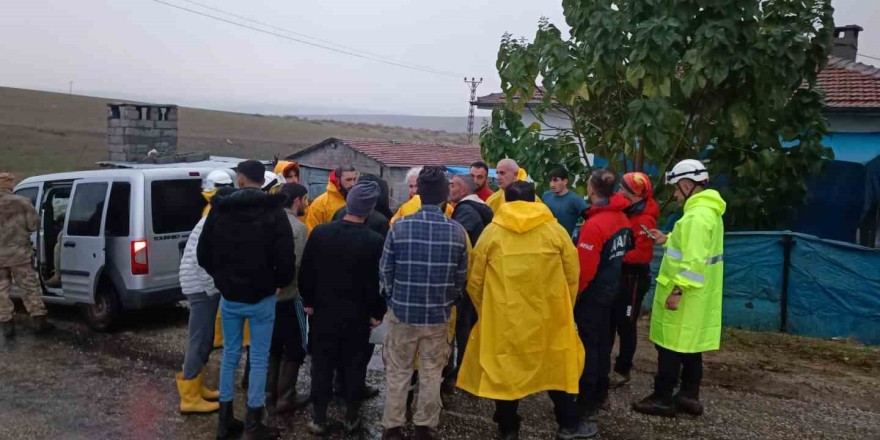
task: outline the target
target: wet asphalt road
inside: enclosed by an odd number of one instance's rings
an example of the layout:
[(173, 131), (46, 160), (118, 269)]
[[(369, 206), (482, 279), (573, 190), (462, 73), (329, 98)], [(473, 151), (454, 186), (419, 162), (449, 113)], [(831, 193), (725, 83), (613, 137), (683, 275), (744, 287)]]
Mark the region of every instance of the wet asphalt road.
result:
[[(182, 361), (187, 313), (183, 308), (168, 308), (126, 315), (123, 327), (113, 334), (96, 334), (87, 328), (73, 309), (53, 307), (49, 311), (60, 328), (52, 335), (37, 338), (26, 326), (28, 318), (18, 315), (19, 336), (11, 341), (0, 340), (0, 439), (213, 439), (217, 416), (181, 416), (177, 411), (178, 397), (173, 376)], [(652, 353), (641, 353), (637, 358), (633, 384), (612, 393), (612, 412), (601, 414), (599, 438), (640, 439), (674, 439), (707, 438), (732, 439), (841, 438), (863, 439), (880, 438), (880, 413), (839, 404), (764, 395), (727, 386), (706, 386), (702, 395), (708, 414), (702, 418), (680, 417), (673, 420), (651, 418), (635, 414), (628, 405), (649, 392), (653, 370)], [(444, 439), (496, 439), (491, 402), (458, 391), (445, 404), (440, 431)], [(552, 439), (555, 429), (550, 401), (544, 394), (527, 398), (520, 406), (523, 439)], [(363, 412), (366, 429), (357, 435), (343, 436), (340, 422), (333, 424), (330, 439), (380, 439), (383, 395), (366, 403)], [(305, 429), (309, 412), (301, 411), (277, 422), (284, 430), (284, 439), (313, 439)], [(383, 380), (381, 360), (377, 351), (370, 366), (368, 383), (381, 388)], [(217, 349), (213, 355), (207, 376), (210, 384), (215, 384), (221, 351)], [(236, 413), (243, 418), (244, 391), (237, 391)], [(331, 419), (341, 420), (342, 404), (331, 405)], [(307, 369), (302, 369), (300, 390), (308, 390)]]

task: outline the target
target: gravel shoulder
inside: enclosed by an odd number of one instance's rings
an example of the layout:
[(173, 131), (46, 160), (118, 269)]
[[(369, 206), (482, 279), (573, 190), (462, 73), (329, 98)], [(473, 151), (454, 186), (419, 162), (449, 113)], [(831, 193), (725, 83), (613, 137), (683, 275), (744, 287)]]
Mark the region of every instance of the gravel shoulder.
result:
[[(115, 333), (101, 334), (90, 332), (73, 309), (53, 307), (50, 311), (60, 330), (49, 336), (37, 338), (26, 328), (27, 318), (19, 314), (19, 336), (13, 341), (0, 341), (0, 439), (153, 439), (158, 438), (213, 439), (216, 420), (214, 416), (180, 416), (173, 376), (182, 361), (187, 314), (184, 308), (168, 308), (127, 315), (123, 327)], [(704, 417), (652, 418), (631, 412), (629, 405), (650, 392), (657, 353), (645, 338), (648, 319), (641, 320), (642, 334), (631, 385), (611, 392), (612, 410), (600, 416), (600, 439), (880, 439), (880, 350), (847, 341), (830, 341), (729, 329), (724, 331), (721, 351), (707, 354), (702, 396), (708, 412)], [(492, 402), (459, 391), (446, 401), (440, 429), (445, 439), (483, 439), (495, 437)], [(550, 401), (544, 394), (526, 398), (520, 407), (524, 439), (552, 439), (555, 429)], [(366, 431), (354, 437), (343, 436), (337, 427), (329, 439), (381, 437), (382, 396), (364, 405)], [(311, 438), (305, 429), (308, 412), (299, 412), (277, 423), (285, 428), (285, 439)], [(382, 364), (378, 352), (371, 363), (368, 381), (375, 386), (383, 386)], [(208, 374), (209, 382), (215, 382), (221, 353), (218, 349), (212, 356)], [(244, 392), (238, 391), (235, 412), (244, 415)], [(331, 418), (341, 419), (341, 404), (331, 406)], [(308, 390), (306, 368), (299, 387)]]

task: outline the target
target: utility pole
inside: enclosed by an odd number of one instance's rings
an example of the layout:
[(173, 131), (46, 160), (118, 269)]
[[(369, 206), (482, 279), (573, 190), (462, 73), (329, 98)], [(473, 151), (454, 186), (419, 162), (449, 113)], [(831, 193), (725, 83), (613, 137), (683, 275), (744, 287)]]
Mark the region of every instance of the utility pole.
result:
[(468, 136), (468, 143), (471, 144), (473, 143), (474, 115), (474, 111), (476, 103), (476, 90), (483, 80), (482, 76), (478, 81), (472, 77), (469, 81), (467, 77), (464, 77), (464, 82), (469, 85), (470, 91), (469, 111), (468, 118), (468, 128), (467, 132)]

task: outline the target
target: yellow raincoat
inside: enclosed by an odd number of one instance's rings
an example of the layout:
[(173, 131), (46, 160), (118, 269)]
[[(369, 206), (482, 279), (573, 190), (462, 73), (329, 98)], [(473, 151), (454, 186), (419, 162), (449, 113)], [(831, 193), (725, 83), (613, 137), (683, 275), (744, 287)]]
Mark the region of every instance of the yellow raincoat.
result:
[(333, 215), (341, 208), (347, 205), (345, 198), (333, 182), (328, 181), (327, 188), (325, 192), (314, 200), (309, 206), (306, 215), (305, 223), (310, 233), (316, 226), (332, 221)]
[(458, 379), (457, 387), (480, 397), (503, 400), (514, 400), (543, 391), (557, 390), (576, 395), (584, 363), (584, 350), (575, 328), (573, 310), (576, 297), (580, 270), (577, 251), (568, 234), (543, 203), (516, 201), (501, 205), (490, 225), (485, 228), (471, 256), (472, 263), (467, 288), (478, 314), (478, 321), (470, 337)]
[[(421, 208), (421, 201), (419, 195), (414, 195), (410, 200), (400, 206), (398, 210), (390, 220), (390, 224), (392, 224), (403, 217), (414, 214)], [(451, 204), (446, 204), (445, 215), (451, 218), (453, 211)]]
[[(494, 192), (486, 201), (486, 204), (491, 208), (494, 213), (497, 213), (500, 206), (507, 202), (505, 196), (503, 189), (498, 189), (500, 190)], [(516, 178), (516, 181), (526, 181), (528, 174), (525, 169), (519, 168)], [(536, 202), (544, 203), (539, 196), (536, 195)]]

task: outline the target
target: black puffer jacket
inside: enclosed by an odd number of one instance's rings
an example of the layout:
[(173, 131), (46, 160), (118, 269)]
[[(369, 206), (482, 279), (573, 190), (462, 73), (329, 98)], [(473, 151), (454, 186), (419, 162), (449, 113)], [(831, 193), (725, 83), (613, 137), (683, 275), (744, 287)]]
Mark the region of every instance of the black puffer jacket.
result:
[(452, 219), (461, 224), (467, 232), (472, 245), (475, 246), (485, 227), (490, 224), (493, 218), (493, 212), (490, 207), (475, 196), (471, 196), (460, 201), (456, 206), (453, 212)]
[(287, 286), (293, 281), (295, 273), (295, 254), (292, 230), (282, 207), (284, 195), (268, 195), (257, 189), (248, 188), (239, 190), (226, 197), (215, 197), (212, 201), (212, 209), (206, 221), (200, 238), (197, 252), (199, 264), (213, 277), (215, 285), (225, 300), (253, 304), (275, 293), (276, 288)]

